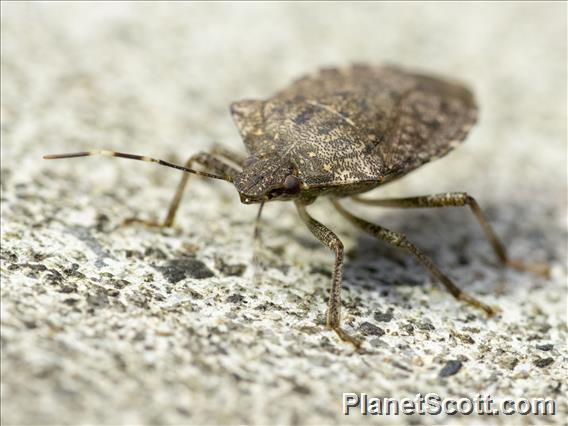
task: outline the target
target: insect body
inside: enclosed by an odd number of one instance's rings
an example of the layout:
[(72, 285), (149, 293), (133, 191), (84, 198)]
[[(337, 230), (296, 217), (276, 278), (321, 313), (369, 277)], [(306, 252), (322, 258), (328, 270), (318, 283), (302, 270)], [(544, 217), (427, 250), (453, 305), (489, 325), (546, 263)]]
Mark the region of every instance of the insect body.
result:
[[(232, 182), (244, 204), (260, 203), (259, 218), (265, 201), (288, 200), (295, 202), (299, 215), (316, 238), (336, 253), (326, 323), (343, 339), (359, 347), (359, 342), (340, 328), (340, 294), (343, 265), (343, 245), (335, 233), (310, 215), (305, 207), (319, 197), (327, 196), (341, 215), (369, 234), (403, 249), (419, 260), (455, 297), (492, 315), (495, 309), (460, 290), (426, 255), (403, 235), (360, 219), (345, 209), (339, 199), (347, 197), (363, 204), (402, 208), (419, 207), (469, 206), (479, 221), (498, 258), (504, 265), (545, 274), (547, 270), (544, 265), (527, 265), (510, 259), (473, 198), (465, 193), (452, 193), (408, 198), (372, 200), (358, 197), (363, 193), (412, 171), (423, 164), (445, 155), (462, 141), (476, 121), (477, 109), (472, 93), (461, 84), (410, 72), (394, 67), (353, 66), (343, 69), (327, 69), (300, 79), (268, 100), (244, 100), (231, 104), (231, 114), (242, 136), (249, 156), (244, 156), (219, 148), (192, 156), (184, 167), (147, 157), (107, 151), (95, 151), (49, 156), (44, 158), (67, 158), (101, 154), (154, 162), (185, 171), (164, 223), (157, 226), (171, 226), (190, 173)], [(202, 166), (203, 172), (192, 168), (195, 164)]]

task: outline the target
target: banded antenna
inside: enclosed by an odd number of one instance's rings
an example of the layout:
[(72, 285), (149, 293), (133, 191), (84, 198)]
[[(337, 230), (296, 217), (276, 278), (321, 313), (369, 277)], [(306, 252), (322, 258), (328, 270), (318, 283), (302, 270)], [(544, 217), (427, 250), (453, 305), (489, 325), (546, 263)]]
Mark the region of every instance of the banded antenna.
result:
[(196, 170), (175, 164), (167, 161), (146, 156), (137, 155), (107, 150), (91, 150), (82, 152), (48, 155), (44, 155), (43, 158), (48, 160), (59, 159), (65, 159), (82, 157), (95, 156), (117, 157), (122, 158), (142, 161), (151, 163), (155, 163), (164, 166), (205, 177), (227, 181), (228, 182), (232, 182), (233, 180), (230, 176), (226, 176), (209, 173)]

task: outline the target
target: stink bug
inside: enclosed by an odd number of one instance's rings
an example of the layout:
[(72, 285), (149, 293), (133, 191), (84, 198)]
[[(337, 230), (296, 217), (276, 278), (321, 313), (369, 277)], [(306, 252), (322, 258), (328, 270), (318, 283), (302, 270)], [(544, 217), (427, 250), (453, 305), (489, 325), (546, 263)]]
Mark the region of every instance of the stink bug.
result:
[[(495, 234), (474, 198), (465, 193), (448, 193), (407, 198), (383, 199), (360, 198), (361, 194), (400, 177), (426, 163), (445, 155), (463, 141), (477, 119), (477, 108), (472, 93), (461, 84), (392, 67), (351, 66), (343, 69), (325, 69), (299, 80), (267, 100), (245, 100), (232, 103), (230, 110), (248, 152), (248, 157), (217, 147), (210, 153), (203, 152), (193, 156), (182, 166), (147, 157), (108, 151), (89, 151), (70, 154), (48, 155), (46, 159), (69, 158), (99, 154), (158, 163), (185, 172), (175, 194), (164, 222), (153, 226), (171, 227), (190, 173), (233, 183), (244, 204), (260, 203), (255, 235), (258, 236), (258, 223), (264, 202), (276, 200), (294, 201), (300, 217), (317, 239), (335, 253), (326, 324), (342, 338), (358, 347), (360, 343), (341, 328), (340, 315), (343, 262), (343, 245), (336, 234), (309, 214), (306, 207), (321, 196), (327, 196), (342, 216), (366, 232), (410, 253), (456, 298), (491, 315), (496, 313), (495, 309), (461, 290), (418, 248), (403, 235), (357, 217), (345, 209), (340, 200), (345, 197), (366, 205), (406, 208), (418, 208), (452, 206), (469, 206), (479, 222), (499, 261), (504, 265), (547, 275), (546, 265), (526, 265), (507, 256), (505, 248)], [(194, 164), (201, 165), (203, 172), (192, 168)]]

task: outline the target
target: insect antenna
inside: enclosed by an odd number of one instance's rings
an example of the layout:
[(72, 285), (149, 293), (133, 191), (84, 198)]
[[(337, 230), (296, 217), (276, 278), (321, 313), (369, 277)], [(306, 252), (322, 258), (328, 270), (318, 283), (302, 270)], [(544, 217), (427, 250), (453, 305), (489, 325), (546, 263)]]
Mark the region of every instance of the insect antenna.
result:
[(57, 159), (64, 159), (102, 155), (103, 156), (123, 158), (153, 163), (190, 173), (210, 178), (232, 182), (233, 180), (230, 176), (220, 175), (199, 171), (163, 160), (150, 157), (107, 150), (91, 150), (82, 152), (48, 155), (44, 155), (43, 158), (48, 160)]

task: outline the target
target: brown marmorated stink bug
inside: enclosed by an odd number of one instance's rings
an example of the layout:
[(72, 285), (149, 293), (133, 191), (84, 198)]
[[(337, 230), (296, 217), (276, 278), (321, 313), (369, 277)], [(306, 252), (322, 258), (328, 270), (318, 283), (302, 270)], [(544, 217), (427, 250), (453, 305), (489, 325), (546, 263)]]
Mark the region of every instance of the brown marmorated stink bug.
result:
[[(345, 197), (367, 205), (403, 208), (419, 208), (453, 206), (469, 206), (479, 222), (501, 263), (519, 270), (527, 270), (546, 275), (548, 270), (546, 265), (527, 265), (509, 258), (504, 247), (495, 234), (474, 198), (463, 192), (390, 199), (366, 199), (359, 195), (402, 176), (422, 165), (445, 155), (464, 140), (477, 118), (477, 108), (472, 93), (461, 84), (388, 66), (378, 67), (358, 65), (340, 69), (326, 69), (300, 79), (267, 100), (244, 100), (233, 103), (229, 109), (240, 132), (249, 155), (243, 156), (219, 147), (193, 156), (182, 166), (149, 157), (109, 151), (89, 151), (43, 157), (49, 159), (104, 155), (152, 162), (185, 171), (164, 222), (150, 225), (168, 227), (172, 225), (190, 173), (231, 182), (239, 193), (241, 201), (246, 204), (260, 203), (256, 229), (264, 203), (273, 200), (294, 201), (301, 218), (316, 238), (335, 253), (326, 323), (342, 339), (359, 347), (360, 343), (341, 328), (340, 313), (341, 300), (340, 295), (343, 265), (343, 244), (335, 233), (310, 215), (305, 207), (321, 196), (327, 196), (342, 216), (369, 234), (405, 250), (416, 258), (455, 298), (493, 315), (496, 309), (480, 301), (458, 288), (424, 253), (401, 234), (368, 222), (347, 211), (339, 201)], [(202, 165), (203, 171), (192, 169), (194, 164)]]

